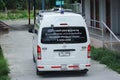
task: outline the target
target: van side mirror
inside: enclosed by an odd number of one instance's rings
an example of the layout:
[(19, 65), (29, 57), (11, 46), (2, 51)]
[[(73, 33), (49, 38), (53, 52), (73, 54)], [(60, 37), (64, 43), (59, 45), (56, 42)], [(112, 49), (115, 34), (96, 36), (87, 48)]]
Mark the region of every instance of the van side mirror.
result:
[(29, 28), (28, 31), (29, 33), (33, 33), (33, 29), (31, 28)]

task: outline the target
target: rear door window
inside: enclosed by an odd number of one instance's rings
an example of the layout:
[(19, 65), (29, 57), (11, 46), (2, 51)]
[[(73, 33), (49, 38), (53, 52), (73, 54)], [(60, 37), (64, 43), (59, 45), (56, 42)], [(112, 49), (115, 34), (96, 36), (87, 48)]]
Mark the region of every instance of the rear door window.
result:
[(42, 42), (44, 44), (55, 44), (70, 43), (83, 43), (87, 42), (87, 40), (86, 31), (84, 27), (46, 27), (42, 29), (41, 43)]

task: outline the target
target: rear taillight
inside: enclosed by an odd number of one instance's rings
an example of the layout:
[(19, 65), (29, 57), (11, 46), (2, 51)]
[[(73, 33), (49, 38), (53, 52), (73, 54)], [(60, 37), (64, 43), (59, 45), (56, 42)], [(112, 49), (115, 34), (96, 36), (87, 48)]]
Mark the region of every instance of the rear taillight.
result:
[(40, 60), (41, 60), (41, 48), (38, 44), (37, 46), (37, 59)]
[(91, 47), (92, 46), (88, 45), (87, 52), (87, 57), (90, 58), (92, 57), (90, 55), (91, 51)]

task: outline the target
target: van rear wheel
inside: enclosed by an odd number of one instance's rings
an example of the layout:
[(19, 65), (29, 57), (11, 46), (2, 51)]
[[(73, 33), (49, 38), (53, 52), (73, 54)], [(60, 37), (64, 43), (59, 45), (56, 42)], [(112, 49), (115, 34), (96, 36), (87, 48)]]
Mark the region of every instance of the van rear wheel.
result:
[(88, 70), (86, 68), (85, 70), (81, 70), (82, 75), (83, 74), (87, 74)]
[(36, 74), (38, 75), (42, 75), (43, 73), (44, 72), (40, 71), (36, 68)]
[(35, 58), (33, 53), (33, 61), (35, 64), (35, 61), (36, 63)]

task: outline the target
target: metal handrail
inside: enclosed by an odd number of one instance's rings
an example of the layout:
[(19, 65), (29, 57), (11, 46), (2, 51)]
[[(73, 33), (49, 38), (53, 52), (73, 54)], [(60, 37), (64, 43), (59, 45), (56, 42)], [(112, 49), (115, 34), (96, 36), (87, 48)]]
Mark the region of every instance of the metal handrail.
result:
[(120, 40), (112, 31), (102, 20), (101, 22), (109, 31), (115, 38), (115, 39), (119, 41), (117, 42), (120, 42)]
[(93, 28), (93, 29), (97, 29), (102, 31), (102, 36), (103, 46), (104, 48), (104, 29), (106, 28), (110, 33), (110, 38), (111, 50), (113, 48), (112, 43), (113, 42), (112, 38), (113, 40), (112, 35), (120, 44), (120, 40), (113, 32), (106, 24), (104, 21), (91, 20), (87, 20), (85, 21), (90, 21), (91, 23), (91, 21), (99, 23), (102, 25), (101, 28), (97, 28), (93, 26), (89, 26)]

